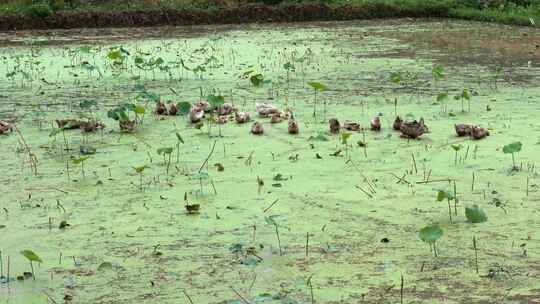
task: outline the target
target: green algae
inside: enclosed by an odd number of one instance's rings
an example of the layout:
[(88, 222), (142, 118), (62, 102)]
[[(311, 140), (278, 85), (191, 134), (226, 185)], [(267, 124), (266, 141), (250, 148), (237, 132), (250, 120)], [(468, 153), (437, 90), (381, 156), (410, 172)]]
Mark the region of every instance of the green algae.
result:
[[(367, 22), (336, 24), (295, 25), (239, 27), (206, 35), (171, 34), (175, 29), (168, 29), (161, 40), (151, 37), (135, 40), (119, 37), (88, 44), (61, 46), (7, 46), (1, 49), (6, 75), (19, 66), (23, 72), (1, 80), (0, 118), (18, 118), (18, 127), (38, 158), (38, 177), (31, 173), (17, 133), (0, 137), (0, 190), (3, 194), (0, 249), (5, 260), (10, 255), (12, 277), (31, 270), (26, 259), (19, 252), (30, 248), (45, 261), (35, 269), (37, 279), (0, 285), (0, 296), (7, 303), (46, 303), (49, 296), (59, 303), (66, 297), (73, 303), (175, 303), (192, 298), (194, 303), (242, 303), (237, 293), (252, 303), (311, 303), (311, 295), (317, 303), (396, 303), (400, 301), (400, 278), (404, 277), (404, 303), (451, 303), (507, 301), (511, 303), (534, 303), (540, 292), (538, 258), (538, 192), (536, 164), (539, 125), (536, 119), (540, 89), (524, 80), (538, 77), (538, 67), (514, 68), (512, 75), (492, 86), (490, 69), (481, 61), (464, 64), (451, 58), (445, 63), (446, 79), (433, 83), (432, 67), (454, 53), (399, 38), (387, 32), (426, 32), (442, 23), (395, 21), (386, 26)], [(242, 110), (254, 111), (256, 102), (270, 102), (281, 108), (292, 107), (300, 124), (300, 135), (288, 135), (286, 123), (270, 124), (263, 117), (264, 136), (251, 136), (248, 125), (228, 124), (218, 127), (195, 129), (183, 116), (162, 118), (151, 115), (153, 102), (139, 97), (142, 85), (163, 100), (196, 102), (201, 95), (219, 94)], [(328, 125), (313, 117), (313, 91), (309, 82), (324, 82), (328, 91), (318, 93), (317, 101), (326, 103), (327, 117), (357, 121), (366, 127), (373, 116), (381, 114), (382, 132), (352, 133), (347, 155), (335, 153), (342, 148), (341, 136), (328, 134)], [(145, 106), (147, 114), (134, 134), (119, 133), (117, 122), (107, 117), (107, 111), (128, 101)], [(80, 113), (101, 119), (108, 128), (85, 136), (76, 129), (50, 136), (54, 118), (76, 118)], [(408, 118), (424, 118), (431, 131), (418, 140), (405, 140), (390, 128), (395, 114)], [(491, 136), (479, 142), (454, 136), (454, 123), (470, 122), (490, 128)], [(437, 259), (418, 237), (419, 229), (433, 223), (444, 229), (444, 236), (437, 243)], [(436, 97), (442, 90), (456, 96), (465, 88), (472, 89), (471, 112), (461, 112), (461, 103), (450, 98), (445, 113)], [(451, 224), (445, 204), (436, 201), (436, 192), (443, 189), (453, 194), (453, 180), (456, 184), (457, 211)], [(514, 170), (502, 146), (516, 140), (524, 144), (519, 156), (521, 171)], [(489, 215), (489, 221), (481, 224), (467, 223), (464, 206), (477, 205)], [(162, 59), (166, 67), (143, 71), (134, 65), (134, 57)], [(97, 150), (84, 164), (85, 174), (69, 160), (79, 158), (79, 146), (88, 145)], [(106, 54), (120, 46), (128, 52), (122, 70), (113, 67)], [(256, 88), (241, 75), (252, 69), (273, 82)], [(170, 169), (156, 150), (166, 147), (179, 147), (178, 162), (174, 150)], [(390, 82), (390, 73), (398, 71), (416, 76), (401, 85)], [(185, 199), (200, 206), (200, 214), (186, 214)], [(451, 22), (452, 28), (493, 27), (474, 23)], [(477, 240), (480, 273), (476, 275), (472, 237)], [(78, 106), (85, 100), (96, 100), (98, 107), (92, 111)], [(191, 69), (201, 66), (198, 73), (181, 68), (180, 59)], [(291, 62), (296, 70), (288, 75), (284, 65)], [(457, 159), (452, 144), (463, 145)], [(141, 176), (132, 168), (146, 166)], [(177, 132), (186, 144), (177, 146)], [(308, 140), (321, 135), (329, 141)], [(111, 268), (103, 271), (102, 263), (110, 263)], [(204, 165), (215, 141), (215, 150)], [(65, 150), (64, 134), (71, 150)], [(70, 225), (59, 229), (62, 220)], [(365, 147), (354, 144), (363, 140)]]

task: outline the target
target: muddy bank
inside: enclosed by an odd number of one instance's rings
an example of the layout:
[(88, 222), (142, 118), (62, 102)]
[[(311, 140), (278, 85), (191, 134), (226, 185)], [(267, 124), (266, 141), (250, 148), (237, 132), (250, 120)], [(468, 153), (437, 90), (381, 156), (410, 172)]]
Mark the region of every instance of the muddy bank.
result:
[(345, 20), (398, 17), (448, 17), (448, 10), (444, 7), (431, 7), (420, 10), (411, 10), (392, 5), (382, 4), (348, 5), (334, 7), (323, 4), (292, 5), (275, 7), (263, 5), (250, 5), (234, 8), (226, 8), (214, 11), (178, 10), (115, 12), (59, 12), (45, 17), (23, 16), (16, 15), (8, 16), (0, 16), (0, 30), (54, 29), (121, 27), (138, 27), (174, 25), (227, 24), (236, 23), (269, 22), (320, 21)]

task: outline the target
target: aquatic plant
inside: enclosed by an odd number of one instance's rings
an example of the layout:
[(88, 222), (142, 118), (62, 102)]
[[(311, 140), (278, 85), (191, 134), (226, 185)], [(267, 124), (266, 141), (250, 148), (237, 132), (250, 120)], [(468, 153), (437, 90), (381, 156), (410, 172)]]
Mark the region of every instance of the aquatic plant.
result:
[(463, 89), (461, 93), (457, 95), (454, 96), (454, 99), (457, 100), (461, 100), (461, 106), (462, 112), (465, 112), (464, 103), (464, 101), (465, 99), (468, 103), (468, 112), (470, 112), (470, 103), (471, 97), (470, 93), (468, 89)]
[(520, 142), (513, 142), (515, 143), (508, 144), (503, 147), (503, 153), (512, 155), (512, 161), (513, 167), (512, 165), (512, 170), (519, 170), (519, 169), (516, 165), (515, 158), (515, 154), (521, 151), (522, 147), (522, 143)]
[(452, 217), (451, 205), (450, 201), (452, 200), (456, 201), (456, 200), (455, 196), (451, 193), (447, 191), (443, 190), (439, 190), (437, 193), (437, 201), (441, 202), (442, 201), (446, 199), (448, 203), (449, 217), (450, 223), (452, 223), (453, 222)]
[[(309, 82), (308, 85), (313, 88), (314, 92), (314, 97), (313, 112), (313, 116), (316, 121), (317, 118), (317, 92), (322, 92), (327, 90), (327, 86), (319, 82)], [(324, 109), (323, 111), (324, 115), (323, 120), (326, 121), (326, 101), (324, 101)]]
[(419, 233), (419, 238), (423, 241), (429, 244), (431, 249), (432, 249), (435, 257), (439, 256), (438, 255), (438, 251), (436, 246), (436, 242), (442, 237), (443, 233), (443, 231), (439, 226), (435, 225), (428, 225), (420, 230)]
[(81, 156), (81, 157), (73, 159), (72, 158), (72, 163), (76, 165), (81, 165), (81, 169), (83, 177), (84, 178), (85, 178), (84, 163), (85, 161), (89, 159), (89, 156)]
[(143, 166), (133, 167), (133, 168), (138, 175), (139, 175), (139, 182), (140, 180), (139, 187), (142, 192), (143, 190), (143, 174), (146, 168), (148, 168), (148, 166), (146, 165), (141, 165)]
[(42, 259), (36, 254), (31, 250), (24, 250), (20, 252), (30, 263), (32, 275), (32, 276), (35, 281), (35, 275), (33, 266), (33, 262), (42, 263), (43, 263)]
[(455, 152), (454, 163), (456, 166), (457, 164), (458, 152), (460, 151), (463, 146), (460, 144), (452, 144), (451, 147), (454, 151)]
[(162, 155), (163, 157), (164, 164), (166, 165), (166, 172), (168, 175), (171, 162), (171, 156), (174, 149), (171, 147), (163, 147), (165, 148), (161, 148), (157, 149), (157, 151), (158, 155)]
[(468, 221), (472, 223), (480, 223), (485, 222), (487, 221), (487, 217), (484, 211), (476, 205), (473, 205), (473, 206), (465, 208), (465, 214)]

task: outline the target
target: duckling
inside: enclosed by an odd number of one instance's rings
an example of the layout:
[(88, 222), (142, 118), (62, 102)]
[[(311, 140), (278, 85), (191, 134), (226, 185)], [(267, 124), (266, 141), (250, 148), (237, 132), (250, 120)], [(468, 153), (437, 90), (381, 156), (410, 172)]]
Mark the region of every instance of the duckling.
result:
[(254, 122), (251, 128), (251, 133), (255, 135), (262, 135), (264, 132), (263, 125), (258, 122)]
[(461, 137), (466, 136), (470, 136), (472, 131), (473, 126), (469, 124), (455, 124), (455, 129), (457, 136)]

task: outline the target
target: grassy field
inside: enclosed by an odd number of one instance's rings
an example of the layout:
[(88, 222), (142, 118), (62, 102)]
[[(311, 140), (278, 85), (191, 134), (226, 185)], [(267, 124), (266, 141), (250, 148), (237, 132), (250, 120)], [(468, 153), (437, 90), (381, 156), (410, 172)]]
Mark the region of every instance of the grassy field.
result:
[(540, 19), (540, 1), (536, 0), (320, 0), (316, 1), (294, 0), (134, 0), (130, 1), (124, 0), (105, 1), (101, 0), (88, 1), (74, 0), (5, 0), (0, 3), (0, 15), (19, 15), (44, 17), (60, 13), (115, 12), (145, 12), (171, 10), (218, 12), (219, 10), (243, 7), (260, 4), (279, 6), (305, 5), (322, 4), (331, 7), (349, 6), (365, 8), (368, 12), (372, 12), (373, 17), (379, 17), (381, 10), (388, 10), (393, 17), (400, 17), (404, 15), (422, 17), (446, 17), (482, 21), (497, 22), (507, 24), (536, 26), (535, 20)]

